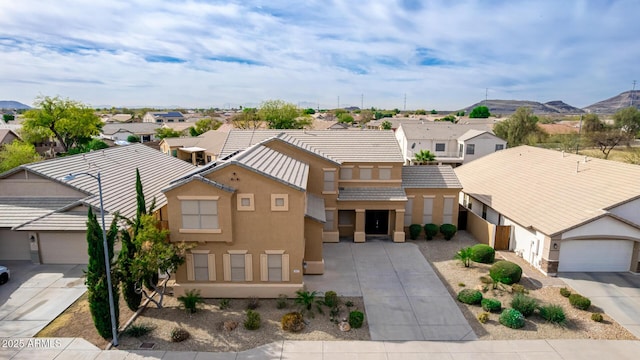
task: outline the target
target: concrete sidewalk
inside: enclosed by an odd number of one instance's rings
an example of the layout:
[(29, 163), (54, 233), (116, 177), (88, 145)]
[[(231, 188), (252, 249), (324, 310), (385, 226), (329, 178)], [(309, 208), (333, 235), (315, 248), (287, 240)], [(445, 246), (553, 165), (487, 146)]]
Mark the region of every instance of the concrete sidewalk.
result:
[(640, 341), (592, 340), (517, 340), (454, 342), (433, 341), (388, 342), (364, 341), (279, 341), (250, 350), (236, 353), (174, 352), (156, 351), (122, 351), (116, 350), (102, 351), (84, 340), (71, 338), (53, 339), (15, 338), (11, 340), (41, 340), (43, 344), (25, 344), (21, 349), (0, 347), (0, 359), (37, 359), (41, 360), (58, 359), (100, 359), (125, 360), (140, 359), (233, 360), (256, 359), (285, 359), (326, 360), (355, 359), (426, 359), (510, 359), (579, 360), (585, 359), (636, 360), (640, 351)]

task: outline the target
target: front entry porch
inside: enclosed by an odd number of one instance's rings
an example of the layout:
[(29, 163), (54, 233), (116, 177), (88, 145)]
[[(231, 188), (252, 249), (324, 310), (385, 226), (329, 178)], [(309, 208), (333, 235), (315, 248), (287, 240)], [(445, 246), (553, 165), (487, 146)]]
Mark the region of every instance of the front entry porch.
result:
[(353, 210), (339, 210), (339, 218), (342, 222), (338, 224), (340, 231), (340, 239), (345, 240), (352, 240), (355, 242), (364, 242), (368, 239), (388, 239), (397, 242), (404, 242), (404, 226), (403, 222), (404, 216), (404, 209), (357, 209)]

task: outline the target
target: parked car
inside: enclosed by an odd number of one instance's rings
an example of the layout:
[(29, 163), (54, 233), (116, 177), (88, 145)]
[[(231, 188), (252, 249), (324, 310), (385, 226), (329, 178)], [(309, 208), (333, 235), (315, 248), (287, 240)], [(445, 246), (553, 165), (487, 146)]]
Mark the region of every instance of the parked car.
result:
[(0, 266), (0, 285), (1, 285), (7, 282), (10, 278), (10, 271), (7, 267), (3, 266)]

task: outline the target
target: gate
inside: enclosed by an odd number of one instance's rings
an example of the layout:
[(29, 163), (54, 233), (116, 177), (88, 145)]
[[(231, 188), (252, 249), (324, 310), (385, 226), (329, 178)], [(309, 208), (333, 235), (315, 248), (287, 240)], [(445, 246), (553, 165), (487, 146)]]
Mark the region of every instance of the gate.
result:
[(511, 230), (511, 226), (507, 225), (506, 226), (502, 225), (496, 225), (494, 248), (496, 250), (509, 250), (509, 243)]

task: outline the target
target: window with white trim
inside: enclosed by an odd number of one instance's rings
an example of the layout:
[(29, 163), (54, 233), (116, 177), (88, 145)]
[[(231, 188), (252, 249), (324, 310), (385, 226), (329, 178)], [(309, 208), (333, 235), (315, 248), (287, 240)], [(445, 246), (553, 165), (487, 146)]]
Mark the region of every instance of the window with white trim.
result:
[(404, 225), (409, 227), (412, 223), (413, 203), (414, 198), (408, 198), (408, 200), (405, 206), (404, 221)]
[(435, 146), (435, 151), (438, 152), (444, 152), (445, 150), (445, 143), (436, 143)]
[(208, 264), (208, 254), (193, 254), (194, 274), (194, 281), (209, 281), (208, 271), (209, 273)]
[(424, 197), (423, 204), (423, 216), (422, 223), (424, 224), (433, 223), (433, 211), (434, 197)]
[(237, 207), (238, 211), (253, 211), (255, 210), (254, 199), (254, 194), (238, 194), (237, 197)]
[(182, 222), (182, 229), (219, 229), (218, 214), (218, 207), (217, 200), (181, 200)]
[(190, 281), (216, 281), (215, 257), (214, 254), (210, 254), (208, 250), (191, 250), (186, 256), (187, 280)]
[(324, 182), (323, 191), (335, 191), (335, 171), (329, 171), (325, 170), (324, 173)]
[(267, 257), (268, 277), (268, 281), (278, 282), (282, 281), (282, 255), (276, 254), (268, 254)]
[(265, 253), (260, 255), (260, 272), (261, 281), (278, 282), (284, 282), (289, 281), (289, 255), (284, 253), (284, 250), (266, 250)]
[(272, 194), (271, 197), (271, 210), (274, 211), (289, 211), (288, 194)]
[(379, 179), (382, 180), (387, 180), (391, 179), (391, 168), (380, 168), (378, 169), (379, 173)]
[(453, 222), (453, 218), (454, 198), (452, 197), (445, 197), (444, 199), (443, 214), (443, 223), (446, 224), (452, 224)]
[(246, 271), (245, 262), (245, 254), (230, 254), (231, 281), (236, 282), (241, 282), (246, 280), (245, 275)]

